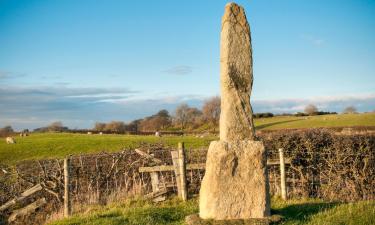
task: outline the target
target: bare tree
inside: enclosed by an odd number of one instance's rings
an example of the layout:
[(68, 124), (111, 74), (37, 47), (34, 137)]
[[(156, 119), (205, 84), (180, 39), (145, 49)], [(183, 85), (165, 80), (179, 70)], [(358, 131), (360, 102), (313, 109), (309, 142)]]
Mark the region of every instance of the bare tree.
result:
[(165, 128), (171, 124), (171, 116), (170, 116), (168, 111), (164, 109), (162, 110), (160, 110), (157, 114), (153, 116), (155, 121), (155, 125), (156, 130), (164, 129)]
[(106, 126), (106, 124), (104, 123), (96, 122), (94, 128), (94, 130), (99, 131), (104, 131)]
[(215, 96), (207, 100), (204, 104), (202, 109), (204, 118), (210, 123), (213, 125), (215, 132), (215, 129), (218, 124), (220, 118), (221, 106), (221, 100), (219, 96)]
[(133, 120), (133, 121), (126, 125), (126, 130), (129, 131), (134, 132), (138, 132), (139, 130), (140, 124), (142, 121), (142, 119), (136, 119), (138, 120)]
[(166, 110), (161, 110), (156, 114), (145, 118), (141, 121), (140, 126), (143, 131), (157, 131), (165, 128), (171, 124), (171, 118), (168, 111)]
[(104, 131), (118, 133), (124, 133), (125, 131), (125, 123), (121, 121), (111, 121), (111, 122), (106, 124)]
[(357, 109), (353, 106), (349, 106), (345, 108), (343, 112), (345, 114), (352, 114), (357, 113)]
[(176, 109), (175, 116), (176, 122), (180, 124), (181, 129), (183, 129), (185, 128), (187, 123), (189, 119), (189, 106), (186, 104), (180, 104)]
[(49, 125), (48, 124), (47, 130), (50, 131), (57, 132), (61, 132), (68, 129), (67, 127), (64, 127), (61, 121), (58, 121), (54, 122)]
[(312, 104), (310, 104), (306, 106), (304, 110), (305, 113), (309, 115), (314, 115), (317, 111), (318, 113), (318, 108), (314, 105)]
[(188, 124), (191, 124), (191, 126), (196, 127), (202, 124), (203, 120), (203, 112), (198, 109), (194, 107), (188, 109)]

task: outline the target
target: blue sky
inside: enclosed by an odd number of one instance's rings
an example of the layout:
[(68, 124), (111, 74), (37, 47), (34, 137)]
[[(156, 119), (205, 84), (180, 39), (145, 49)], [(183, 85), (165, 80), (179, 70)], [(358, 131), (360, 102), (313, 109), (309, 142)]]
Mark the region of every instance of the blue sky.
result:
[[(207, 1), (174, 1), (170, 0), (150, 1), (101, 1), (67, 0), (62, 1), (0, 0), (0, 127), (10, 124), (17, 128), (34, 128), (58, 120), (71, 127), (91, 127), (95, 121), (123, 120), (128, 121), (152, 114), (163, 108), (173, 111), (175, 107), (183, 102), (199, 107), (206, 98), (219, 94), (219, 44), (221, 19), (226, 1), (215, 0)], [(305, 104), (314, 103), (322, 110), (340, 111), (348, 105), (354, 105), (361, 111), (371, 111), (375, 109), (375, 1), (346, 0), (286, 1), (247, 0), (236, 2), (244, 7), (251, 27), (254, 64), (254, 85), (251, 99), (256, 112), (272, 111), (276, 113), (302, 111)]]

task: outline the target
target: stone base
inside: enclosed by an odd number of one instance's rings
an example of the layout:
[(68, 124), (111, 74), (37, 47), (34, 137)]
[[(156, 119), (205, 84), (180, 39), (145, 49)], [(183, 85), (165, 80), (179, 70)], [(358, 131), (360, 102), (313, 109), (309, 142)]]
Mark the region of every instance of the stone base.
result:
[(256, 218), (265, 218), (270, 216), (270, 204), (268, 180), (266, 165), (266, 153), (262, 142), (246, 140), (246, 141), (227, 142), (223, 141), (215, 141), (211, 142), (207, 155), (206, 170), (201, 186), (199, 204), (200, 210), (199, 215), (201, 219), (230, 220)]
[(194, 215), (190, 215), (185, 218), (185, 223), (188, 225), (267, 225), (277, 223), (281, 221), (282, 220), (282, 216), (278, 215), (273, 215), (269, 217), (263, 218), (240, 219), (238, 220), (204, 220), (200, 218), (198, 214), (192, 214)]

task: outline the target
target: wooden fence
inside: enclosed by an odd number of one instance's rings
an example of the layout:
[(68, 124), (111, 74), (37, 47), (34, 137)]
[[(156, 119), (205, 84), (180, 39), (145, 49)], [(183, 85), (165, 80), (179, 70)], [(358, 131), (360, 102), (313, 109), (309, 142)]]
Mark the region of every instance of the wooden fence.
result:
[[(126, 197), (140, 194), (156, 202), (165, 201), (169, 192), (176, 192), (181, 199), (185, 200), (198, 193), (204, 172), (207, 149), (185, 149), (184, 144), (179, 142), (177, 149), (172, 149), (162, 145), (150, 145), (142, 146), (138, 149), (128, 149), (121, 152), (111, 153), (103, 153), (68, 157), (64, 160), (54, 159), (23, 162), (13, 167), (1, 168), (7, 170), (0, 177), (0, 188), (9, 187), (0, 198), (0, 211), (10, 221), (27, 214), (33, 216), (38, 208), (46, 214), (50, 214), (62, 209), (66, 217), (72, 213), (72, 205), (96, 203), (104, 204), (119, 197)], [(370, 154), (356, 153), (357, 154), (339, 152), (335, 153), (314, 151), (308, 151), (303, 149), (287, 150), (268, 147), (267, 162), (270, 184), (270, 193), (280, 195), (284, 200), (288, 197), (303, 197), (307, 196), (331, 199), (338, 199), (337, 196), (354, 196), (353, 199), (374, 199), (374, 181), (372, 173), (366, 172), (373, 168), (374, 156)], [(363, 195), (354, 195), (350, 185), (356, 182), (362, 186)], [(356, 177), (350, 177), (350, 173), (343, 173), (348, 169), (362, 173), (365, 180), (360, 180)], [(333, 183), (332, 178), (345, 176), (342, 183)], [(358, 165), (358, 170), (354, 170), (351, 161), (363, 163)], [(331, 172), (332, 168), (340, 168), (339, 175)], [(337, 159), (345, 159), (341, 164)], [(327, 192), (333, 189), (337, 192)]]

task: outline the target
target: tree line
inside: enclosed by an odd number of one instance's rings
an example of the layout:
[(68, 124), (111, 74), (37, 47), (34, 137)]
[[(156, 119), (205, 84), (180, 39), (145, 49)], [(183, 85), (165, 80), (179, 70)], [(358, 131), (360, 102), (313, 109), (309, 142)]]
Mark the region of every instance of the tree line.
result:
[(140, 132), (169, 131), (178, 131), (195, 129), (203, 125), (207, 125), (207, 128), (215, 130), (218, 125), (220, 114), (220, 97), (215, 96), (204, 102), (202, 109), (199, 109), (195, 107), (191, 107), (187, 104), (184, 103), (176, 107), (174, 114), (172, 115), (165, 109), (161, 110), (155, 114), (141, 119), (134, 120), (129, 123), (125, 123), (121, 121), (112, 121), (108, 123), (96, 122), (93, 129), (98, 132), (111, 132), (115, 133)]
[[(78, 133), (93, 131), (107, 133), (131, 133), (146, 132), (165, 131), (174, 132), (195, 130), (196, 131), (217, 131), (220, 115), (220, 109), (221, 101), (219, 96), (215, 96), (205, 101), (201, 109), (196, 108), (184, 103), (177, 106), (172, 116), (170, 112), (164, 109), (153, 115), (143, 118), (134, 120), (128, 123), (122, 121), (100, 122), (95, 122), (93, 129), (70, 129), (62, 124), (59, 120), (44, 127), (34, 129), (34, 132), (80, 132)], [(337, 112), (331, 112), (319, 111), (317, 106), (310, 104), (305, 107), (303, 112), (298, 112), (293, 114), (287, 113), (273, 115), (275, 114), (269, 112), (259, 113), (254, 113), (253, 118), (267, 118), (277, 116), (309, 116), (331, 114), (337, 114)], [(14, 132), (11, 126), (6, 126), (0, 129), (0, 136), (7, 136), (13, 134)], [(347, 114), (352, 114), (357, 113), (357, 109), (353, 106), (349, 106), (344, 109), (342, 113)], [(28, 132), (27, 129), (21, 132)]]

